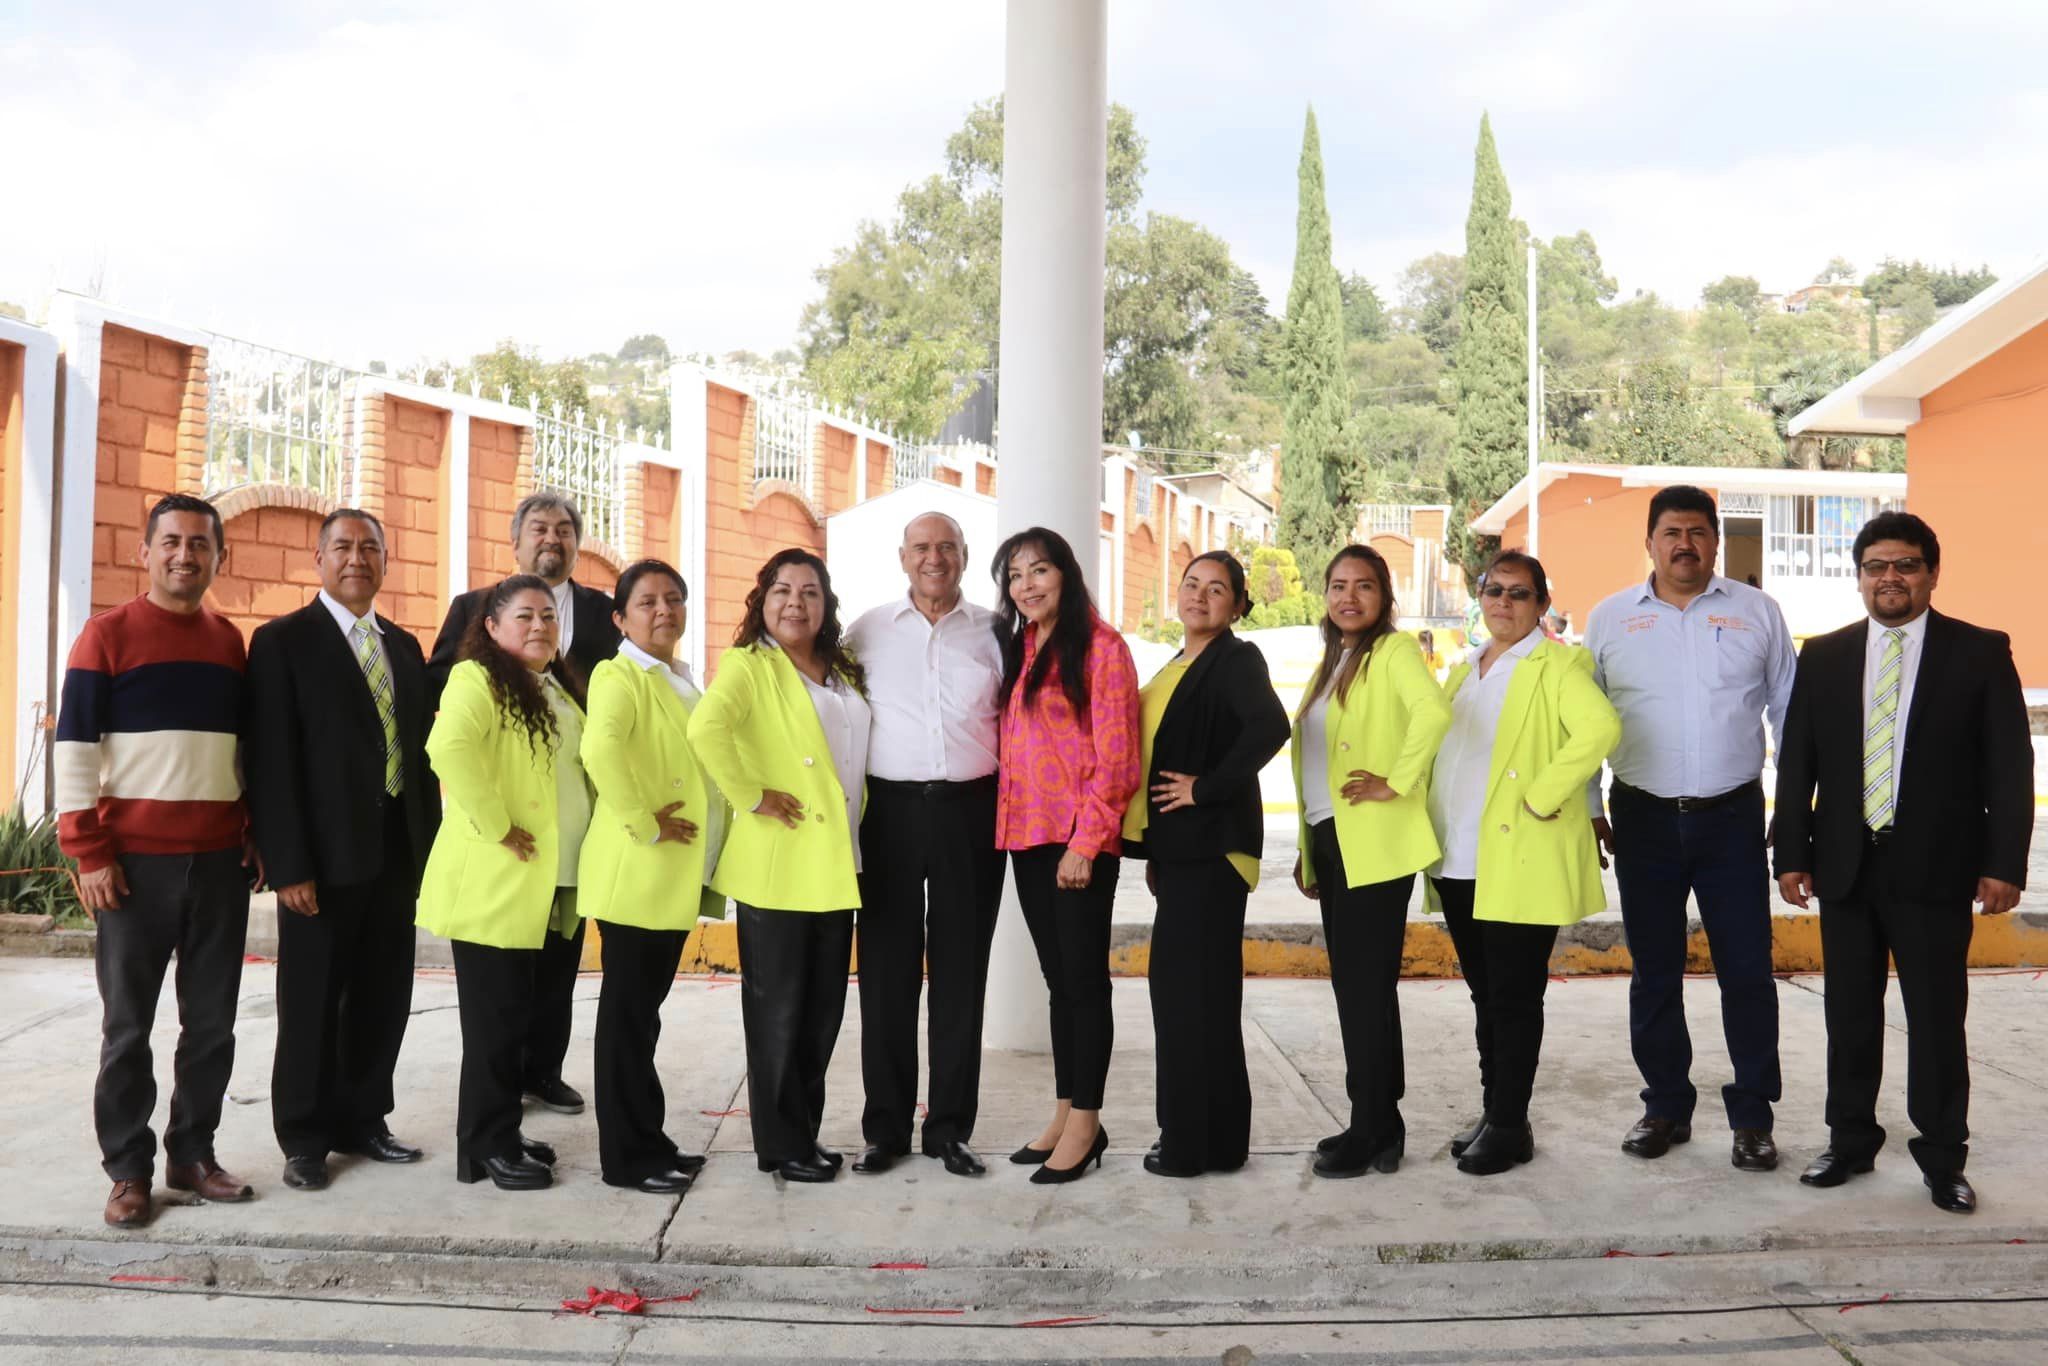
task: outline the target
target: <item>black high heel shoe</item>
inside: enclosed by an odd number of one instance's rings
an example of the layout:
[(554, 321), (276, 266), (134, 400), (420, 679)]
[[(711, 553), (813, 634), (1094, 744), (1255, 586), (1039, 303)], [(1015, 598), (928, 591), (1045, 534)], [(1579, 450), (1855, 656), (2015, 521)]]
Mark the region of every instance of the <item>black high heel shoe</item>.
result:
[(1030, 1175), (1030, 1181), (1035, 1184), (1058, 1184), (1072, 1182), (1084, 1175), (1091, 1162), (1099, 1168), (1109, 1140), (1105, 1128), (1099, 1128), (1096, 1139), (1082, 1161), (1073, 1167), (1061, 1169), (1042, 1164)]
[(556, 1151), (551, 1145), (543, 1141), (528, 1138), (522, 1133), (519, 1137), (519, 1145), (525, 1157), (542, 1166), (552, 1168), (557, 1164), (558, 1158)]
[(551, 1186), (553, 1178), (551, 1168), (533, 1162), (522, 1156), (518, 1158), (489, 1157), (480, 1159), (458, 1150), (456, 1158), (456, 1178), (462, 1184), (473, 1184), (487, 1176), (498, 1189), (509, 1191), (528, 1191), (545, 1189)]
[(1029, 1166), (1041, 1166), (1052, 1156), (1052, 1150), (1040, 1150), (1027, 1144), (1011, 1154), (1008, 1160), (1011, 1164)]

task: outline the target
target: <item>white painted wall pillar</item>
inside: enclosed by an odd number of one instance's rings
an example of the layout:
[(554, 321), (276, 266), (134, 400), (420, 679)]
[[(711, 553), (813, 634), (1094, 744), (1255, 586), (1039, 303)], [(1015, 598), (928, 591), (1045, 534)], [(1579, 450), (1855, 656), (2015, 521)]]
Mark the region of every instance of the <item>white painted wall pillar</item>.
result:
[(53, 534), (57, 510), (55, 426), (58, 380), (58, 339), (54, 334), (0, 317), (0, 338), (22, 348), (21, 432), (19, 445), (17, 554), (6, 567), (10, 578), (0, 588), (16, 606), (16, 635), (12, 642), (15, 710), (12, 722), (15, 771), (8, 775), (10, 790), (23, 790), (27, 820), (34, 821), (47, 810), (49, 785), (47, 765), (32, 786), (22, 788), (28, 762), (38, 745), (37, 722), (55, 717), (60, 660), (55, 657), (50, 596), (55, 563)]
[[(62, 353), (61, 445), (57, 452), (54, 558), (56, 569), (55, 613), (51, 624), (51, 644), (58, 672), (90, 614), (96, 496), (97, 438), (104, 319), (95, 305), (74, 295), (58, 294), (51, 322)], [(121, 553), (132, 553), (132, 547), (117, 547)]]
[(445, 492), (443, 499), (442, 538), (446, 581), (441, 587), (442, 601), (451, 601), (469, 590), (471, 430), (470, 414), (451, 404), (447, 436)]
[(704, 681), (707, 657), (704, 604), (708, 590), (708, 510), (706, 502), (708, 477), (708, 377), (701, 368), (686, 364), (673, 366), (670, 373), (672, 446), (680, 473), (676, 525), (675, 563), (687, 579), (696, 608), (683, 643), (685, 658), (701, 685)]
[[(1087, 572), (1097, 578), (1101, 457), (1107, 107), (1107, 0), (1007, 0), (1002, 288), (998, 428), (1003, 477), (998, 486), (997, 534), (1002, 538), (1026, 526), (1044, 525), (1066, 537)], [(997, 926), (988, 990), (984, 1041), (993, 1048), (1045, 1050), (1049, 1045), (1045, 987), (1012, 889)]]

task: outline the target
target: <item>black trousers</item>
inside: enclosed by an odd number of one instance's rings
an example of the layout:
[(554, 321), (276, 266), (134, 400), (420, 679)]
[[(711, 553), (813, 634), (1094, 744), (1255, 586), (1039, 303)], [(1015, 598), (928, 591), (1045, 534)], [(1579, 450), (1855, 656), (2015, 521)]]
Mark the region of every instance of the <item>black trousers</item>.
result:
[(1065, 844), (1049, 844), (1011, 852), (1012, 870), (1020, 906), (1048, 987), (1056, 1098), (1069, 1100), (1074, 1109), (1097, 1111), (1102, 1106), (1114, 1036), (1108, 956), (1111, 934), (1111, 914), (1121, 858), (1113, 854), (1095, 857), (1090, 886), (1075, 890), (1060, 889), (1056, 881), (1057, 867), (1066, 850)]
[(150, 1124), (157, 1095), (150, 1036), (165, 975), (174, 957), (180, 1032), (173, 1063), (174, 1083), (164, 1144), (167, 1161), (178, 1166), (210, 1159), (235, 1052), (234, 1028), (247, 925), (250, 886), (239, 849), (191, 855), (125, 855), (118, 860), (130, 890), (118, 910), (98, 914), (95, 970), (103, 1005), (101, 1057), (94, 1090), (95, 1125), (106, 1174), (113, 1180), (151, 1180), (157, 1143)]
[(373, 880), (346, 886), (318, 885), (319, 914), (307, 918), (278, 907), (277, 1035), (271, 1083), (274, 1132), (286, 1157), (324, 1157), (332, 1148), (388, 1131), (387, 1118), (394, 1108), (393, 1074), (409, 1019), (414, 975), (416, 876), (402, 801), (385, 799), (384, 865)]
[(1773, 970), (1763, 791), (1757, 784), (1704, 811), (1683, 812), (1617, 782), (1610, 797), (1616, 873), (1624, 925), (1633, 961), (1630, 997), (1631, 1049), (1645, 1083), (1641, 1095), (1648, 1116), (1686, 1123), (1692, 1119), (1697, 1093), (1689, 1077), (1692, 1049), (1682, 1000), (1687, 942), (1687, 894), (1696, 900), (1710, 945), (1733, 1077), (1721, 1090), (1731, 1128), (1773, 1128), (1773, 1104), (1781, 1097), (1777, 986)]
[(520, 1154), (519, 1135), (522, 1110), (521, 1060), (532, 1014), (542, 950), (502, 948), (453, 939), (451, 946), (456, 978), (463, 1049), (459, 1077), (457, 1124), (458, 1159), (516, 1158)]
[(872, 779), (860, 833), (863, 867), (858, 928), (862, 1076), (866, 1094), (862, 1132), (866, 1143), (907, 1152), (916, 1108), (919, 1066), (918, 1008), (928, 964), (930, 1076), (923, 1145), (970, 1140), (977, 1116), (984, 1004), (991, 942), (1001, 901), (1004, 857), (994, 844), (996, 790), (993, 778), (967, 783), (904, 784)]
[(1350, 888), (1333, 819), (1316, 824), (1310, 831), (1310, 854), (1316, 874), (1318, 900), (1346, 1065), (1346, 1093), (1352, 1107), (1346, 1138), (1347, 1155), (1364, 1160), (1406, 1135), (1399, 1104), (1405, 1093), (1405, 1061), (1398, 987), (1403, 960), (1408, 903), (1414, 887), (1415, 874)]
[(1475, 1011), (1475, 1036), (1479, 1052), (1484, 1115), (1491, 1121), (1508, 1127), (1526, 1122), (1540, 1055), (1544, 1023), (1543, 1003), (1557, 927), (1475, 919), (1473, 914), (1475, 881), (1460, 879), (1433, 879)]
[(854, 911), (812, 912), (760, 908), (738, 903), (737, 932), (742, 974), (742, 1009), (748, 1063), (749, 1109), (756, 1157), (776, 1163), (806, 1157), (814, 1153), (825, 1103), (827, 1072), (843, 1017), (854, 925)]
[(1881, 840), (1868, 847), (1850, 896), (1820, 905), (1828, 1040), (1826, 1118), (1835, 1152), (1854, 1158), (1874, 1156), (1887, 1137), (1875, 1114), (1882, 1079), (1888, 954), (1895, 964), (1907, 1022), (1907, 1116), (1918, 1132), (1908, 1149), (1925, 1172), (1963, 1170), (1968, 1156), (1967, 953), (1975, 924), (1970, 901), (1930, 902), (1895, 896), (1897, 854)]
[(1186, 862), (1151, 861), (1157, 901), (1151, 941), (1148, 982), (1156, 1039), (1156, 1105), (1162, 1158), (1177, 1169), (1236, 1170), (1249, 1155), (1252, 1100), (1241, 1023), (1243, 992), (1243, 939), (1248, 887), (1224, 856)]
[(596, 1019), (594, 1097), (602, 1177), (627, 1184), (672, 1169), (681, 1152), (664, 1131), (665, 1096), (654, 1060), (661, 1028), (660, 1009), (672, 987), (688, 932), (683, 930), (653, 930), (601, 920), (602, 978)]
[(520, 1065), (522, 1085), (536, 1085), (561, 1079), (570, 1036), (573, 994), (581, 961), (585, 934), (583, 922), (579, 921), (572, 937), (566, 938), (549, 931), (538, 953), (532, 1008), (528, 1015)]

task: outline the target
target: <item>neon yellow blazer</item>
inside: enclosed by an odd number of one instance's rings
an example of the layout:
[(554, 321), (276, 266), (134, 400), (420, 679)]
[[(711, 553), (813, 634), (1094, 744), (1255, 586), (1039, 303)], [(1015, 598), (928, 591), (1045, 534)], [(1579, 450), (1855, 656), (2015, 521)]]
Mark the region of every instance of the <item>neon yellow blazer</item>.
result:
[[(1622, 723), (1593, 678), (1593, 657), (1585, 648), (1545, 640), (1515, 666), (1494, 739), (1479, 843), (1474, 918), (1517, 923), (1567, 925), (1602, 910), (1606, 905), (1595, 839), (1583, 796), (1586, 784), (1619, 741)], [(1476, 649), (1447, 677), (1445, 695), (1454, 699), (1482, 651)], [(1530, 815), (1528, 808), (1556, 819), (1542, 820)]]
[[(1430, 821), (1427, 800), (1428, 776), (1451, 719), (1448, 699), (1427, 668), (1414, 637), (1390, 632), (1377, 641), (1346, 699), (1331, 695), (1325, 719), (1330, 796), (1348, 886), (1357, 887), (1410, 875), (1439, 862), (1442, 852)], [(1354, 768), (1382, 775), (1398, 795), (1392, 801), (1351, 804), (1340, 792)], [(1297, 795), (1302, 782), (1302, 723), (1296, 718), (1290, 752)], [(1302, 797), (1298, 847), (1306, 853), (1311, 847), (1306, 817), (1307, 803)], [(1315, 886), (1313, 858), (1302, 859), (1303, 885)]]
[[(690, 710), (662, 675), (622, 656), (598, 663), (588, 689), (589, 712), (581, 750), (583, 765), (596, 789), (593, 817), (579, 856), (577, 910), (581, 916), (653, 930), (689, 930), (697, 923), (703, 891), (705, 854), (713, 802), (722, 808), (725, 800), (704, 775), (687, 739)], [(657, 841), (657, 811), (676, 801), (683, 803), (676, 814), (700, 826), (693, 842)]]
[[(845, 798), (825, 735), (802, 677), (779, 647), (735, 646), (724, 653), (717, 672), (689, 719), (688, 738), (698, 762), (734, 808), (733, 824), (710, 884), (716, 892), (758, 908), (823, 912), (856, 909), (860, 902), (853, 847), (855, 833), (844, 818)], [(804, 819), (793, 829), (755, 809), (768, 789), (790, 792), (804, 805)]]
[[(451, 671), (425, 748), (443, 787), (444, 815), (427, 862), (416, 912), (417, 925), (445, 938), (504, 948), (540, 948), (548, 929), (558, 875), (557, 798), (552, 754), (545, 745), (535, 754), (526, 732), (497, 705), (482, 665), (463, 660)], [(524, 862), (500, 843), (515, 823), (534, 835), (534, 855)]]

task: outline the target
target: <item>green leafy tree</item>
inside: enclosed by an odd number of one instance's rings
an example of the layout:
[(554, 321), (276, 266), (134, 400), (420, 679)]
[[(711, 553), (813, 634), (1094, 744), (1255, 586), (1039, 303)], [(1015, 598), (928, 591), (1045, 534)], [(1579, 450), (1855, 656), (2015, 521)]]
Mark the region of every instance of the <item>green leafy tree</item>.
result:
[(1914, 285), (1926, 287), (1937, 309), (1965, 302), (1997, 281), (1995, 275), (1986, 265), (1970, 272), (1955, 268), (1939, 269), (1918, 261), (1902, 262), (1888, 256), (1863, 282), (1863, 293), (1890, 307), (1902, 307), (1901, 290)]
[(1702, 289), (1701, 302), (1709, 308), (1719, 306), (1733, 309), (1753, 324), (1761, 309), (1761, 286), (1755, 277), (1727, 275)]
[(640, 334), (629, 338), (623, 343), (616, 354), (618, 360), (625, 362), (635, 362), (647, 359), (666, 362), (671, 354), (665, 338), (655, 334)]
[(1306, 117), (1298, 173), (1297, 245), (1283, 343), (1284, 419), (1279, 540), (1314, 564), (1343, 541), (1347, 516), (1337, 505), (1346, 459), (1345, 424), (1350, 404), (1349, 384), (1344, 362), (1344, 329), (1341, 287), (1331, 256), (1331, 235), (1317, 125), (1312, 107)]
[(1110, 227), (1105, 315), (1107, 374), (1104, 389), (1104, 432), (1140, 432), (1148, 445), (1184, 448), (1201, 444), (1200, 399), (1192, 371), (1219, 319), (1230, 316), (1240, 275), (1222, 239), (1186, 219), (1152, 213), (1143, 226), (1123, 222)]
[(1814, 279), (1816, 285), (1826, 285), (1850, 282), (1856, 278), (1856, 267), (1843, 257), (1838, 255), (1831, 258)]
[(1420, 337), (1410, 333), (1396, 333), (1381, 342), (1362, 340), (1351, 343), (1347, 355), (1354, 394), (1359, 405), (1410, 403), (1433, 403), (1439, 399), (1447, 369), (1445, 357), (1430, 348)]
[(1389, 336), (1390, 322), (1387, 311), (1371, 281), (1362, 275), (1354, 273), (1343, 277), (1340, 286), (1343, 306), (1344, 334), (1347, 341), (1383, 341)]
[(1460, 308), (1460, 331), (1453, 368), (1457, 387), (1457, 440), (1447, 473), (1451, 506), (1451, 550), (1475, 579), (1494, 540), (1473, 535), (1468, 521), (1512, 487), (1524, 471), (1527, 407), (1524, 268), (1510, 216), (1510, 191), (1499, 162), (1489, 118), (1483, 115), (1475, 157), (1474, 185), (1466, 232), (1466, 281)]
[(1900, 327), (1898, 345), (1905, 345), (1934, 323), (1938, 314), (1936, 296), (1928, 285), (1915, 282), (1899, 286), (1891, 292), (1890, 304), (1897, 311)]
[[(1370, 405), (1355, 413), (1352, 425), (1360, 456), (1357, 469), (1369, 473), (1378, 487), (1386, 488), (1391, 502), (1435, 502), (1443, 500), (1450, 457), (1457, 437), (1457, 422), (1451, 414), (1432, 404)], [(1371, 490), (1362, 486), (1345, 488), (1346, 503), (1353, 505), (1370, 500)]]
[(1730, 358), (1740, 356), (1746, 352), (1752, 339), (1750, 321), (1737, 305), (1726, 303), (1713, 303), (1703, 310), (1694, 325), (1693, 339), (1697, 347), (1712, 358), (1716, 386), (1724, 382)]
[(1422, 338), (1431, 350), (1447, 357), (1455, 350), (1459, 336), (1461, 303), (1466, 283), (1466, 258), (1457, 254), (1436, 253), (1417, 259), (1404, 270), (1400, 282), (1397, 320), (1402, 328)]
[[(535, 398), (541, 411), (551, 411), (558, 403), (565, 418), (581, 413), (594, 420), (584, 364), (575, 360), (549, 362), (542, 360), (537, 347), (523, 345), (512, 339), (503, 339), (492, 351), (473, 356), (468, 364), (456, 370), (456, 383), (463, 388), (473, 379), (484, 396), (496, 398), (509, 386), (511, 401), (524, 405)], [(423, 376), (423, 382), (438, 382), (439, 367)]]

